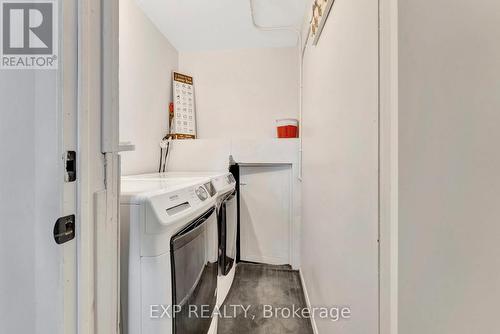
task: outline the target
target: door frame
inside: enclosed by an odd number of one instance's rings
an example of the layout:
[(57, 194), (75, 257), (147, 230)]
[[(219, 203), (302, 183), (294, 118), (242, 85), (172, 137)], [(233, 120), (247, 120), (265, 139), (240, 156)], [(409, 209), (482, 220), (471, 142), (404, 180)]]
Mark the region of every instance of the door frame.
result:
[(398, 329), (398, 130), (398, 10), (398, 0), (379, 0), (379, 334), (398, 334)]
[(78, 230), (82, 222), (78, 217), (78, 182), (71, 182), (66, 180), (66, 151), (78, 151), (77, 127), (78, 123), (78, 68), (77, 64), (78, 54), (77, 28), (78, 0), (58, 1), (58, 22), (60, 67), (58, 71), (58, 91), (61, 95), (58, 99), (58, 120), (62, 129), (62, 159), (60, 176), (64, 175), (61, 188), (61, 200), (63, 216), (75, 214), (75, 239), (61, 245), (62, 253), (63, 308), (63, 327), (64, 333), (77, 333), (78, 313), (78, 295), (77, 291), (78, 281), (78, 249), (80, 245)]
[(118, 334), (120, 326), (119, 305), (119, 186), (120, 168), (118, 132), (118, 54), (119, 0), (78, 0), (78, 169), (78, 218), (80, 222), (80, 228), (78, 232), (78, 333), (89, 334)]

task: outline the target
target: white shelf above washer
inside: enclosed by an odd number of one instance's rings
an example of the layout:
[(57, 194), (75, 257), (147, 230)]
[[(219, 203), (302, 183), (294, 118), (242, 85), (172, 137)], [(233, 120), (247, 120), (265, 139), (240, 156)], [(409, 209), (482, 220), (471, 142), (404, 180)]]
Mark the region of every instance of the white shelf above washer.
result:
[(134, 151), (135, 151), (135, 145), (131, 142), (120, 142), (119, 145), (119, 152)]

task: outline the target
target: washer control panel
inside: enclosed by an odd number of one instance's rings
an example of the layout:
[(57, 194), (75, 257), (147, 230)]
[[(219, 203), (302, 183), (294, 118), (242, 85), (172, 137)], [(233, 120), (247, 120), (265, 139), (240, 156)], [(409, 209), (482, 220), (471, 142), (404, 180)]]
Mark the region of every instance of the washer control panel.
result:
[(207, 191), (204, 187), (205, 186), (200, 186), (196, 188), (195, 192), (198, 197), (201, 201), (204, 201), (209, 198), (209, 195)]

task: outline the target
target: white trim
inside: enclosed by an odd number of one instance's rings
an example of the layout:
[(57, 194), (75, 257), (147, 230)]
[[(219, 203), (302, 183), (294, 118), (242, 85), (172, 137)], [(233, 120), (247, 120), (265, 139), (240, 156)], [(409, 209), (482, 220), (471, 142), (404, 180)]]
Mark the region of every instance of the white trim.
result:
[(106, 189), (95, 194), (96, 230), (96, 238), (95, 242), (96, 254), (96, 283), (95, 287), (96, 299), (96, 334), (119, 334), (120, 312), (120, 292), (119, 277), (120, 273), (119, 260), (119, 207), (118, 203), (119, 199), (119, 183), (118, 178), (120, 167), (119, 156), (115, 153), (105, 153), (106, 168)]
[(380, 18), (380, 64), (380, 96), (380, 206), (380, 237), (379, 290), (379, 334), (398, 334), (398, 328), (398, 4), (397, 0), (379, 0), (380, 8), (379, 14)]
[(100, 25), (101, 30), (99, 32), (100, 40), (99, 51), (101, 63), (100, 72), (101, 145), (101, 150), (104, 155), (104, 179), (105, 191), (95, 196), (95, 204), (102, 212), (96, 209), (97, 216), (96, 223), (96, 238), (95, 242), (96, 250), (96, 283), (95, 287), (96, 299), (96, 334), (119, 334), (120, 322), (120, 286), (119, 227), (120, 158), (118, 154), (119, 150), (118, 102), (119, 98), (118, 86), (119, 10), (119, 0), (101, 0)]
[(101, 38), (102, 65), (101, 72), (102, 85), (101, 89), (102, 93), (101, 99), (102, 107), (101, 115), (102, 119), (101, 134), (102, 153), (107, 153), (112, 152), (116, 153), (120, 151), (119, 144), (119, 82), (118, 78), (119, 74), (119, 0), (102, 0)]
[[(118, 0), (78, 0), (78, 17), (79, 21), (78, 42), (79, 53), (78, 63), (79, 93), (78, 104), (78, 213), (81, 224), (79, 233), (78, 286), (78, 334), (119, 334), (119, 245), (118, 226), (119, 172), (120, 166), (119, 157), (116, 151), (103, 155), (102, 150), (106, 148), (118, 149), (118, 89), (117, 85), (118, 41)], [(105, 133), (107, 142), (101, 142)], [(110, 45), (116, 46), (113, 50), (109, 50)], [(96, 132), (101, 127), (101, 132)]]
[[(309, 296), (304, 277), (303, 278), (302, 270), (299, 270), (299, 274), (303, 291), (306, 302), (306, 304), (307, 308), (311, 310), (313, 308), (312, 307)], [(311, 317), (310, 320), (313, 331), (314, 334), (319, 334), (319, 333), (316, 322), (314, 317)]]
[[(290, 265), (291, 267), (290, 261), (286, 261), (285, 262), (283, 258), (274, 257), (259, 255), (252, 255), (248, 256), (244, 256), (246, 257), (241, 261), (245, 262), (274, 265)], [(293, 265), (292, 268), (293, 270)]]
[(290, 163), (289, 167), (290, 171), (289, 180), (288, 179), (289, 185), (289, 200), (288, 198), (289, 203), (288, 222), (289, 251), (288, 257), (289, 263), (293, 268), (297, 268), (297, 265), (295, 257), (295, 251), (294, 247), (297, 242), (294, 238), (295, 238), (294, 209), (294, 178), (293, 167)]
[[(78, 56), (77, 33), (77, 0), (60, 2), (54, 17), (59, 34), (57, 44), (59, 48), (58, 95), (59, 121), (62, 127), (62, 145), (63, 160), (67, 151), (77, 150), (77, 127), (78, 107), (77, 96), (78, 84), (77, 61)], [(76, 218), (78, 205), (77, 196), (77, 182), (66, 182), (62, 181), (62, 215), (75, 214), (75, 240), (61, 245), (62, 255), (63, 293), (64, 307), (63, 314), (64, 322), (63, 331), (68, 334), (76, 333), (78, 320), (78, 249), (80, 245), (79, 235), (79, 228), (83, 223)], [(65, 168), (62, 163), (60, 177), (64, 180)]]
[(93, 334), (94, 330), (95, 315), (93, 307), (94, 303), (94, 227), (93, 223), (91, 181), (89, 140), (90, 136), (90, 94), (89, 85), (90, 81), (89, 46), (90, 9), (90, 1), (79, 1), (78, 16), (78, 119), (77, 169), (78, 173), (77, 207), (78, 219), (80, 223), (77, 231), (79, 244), (78, 251), (78, 334)]

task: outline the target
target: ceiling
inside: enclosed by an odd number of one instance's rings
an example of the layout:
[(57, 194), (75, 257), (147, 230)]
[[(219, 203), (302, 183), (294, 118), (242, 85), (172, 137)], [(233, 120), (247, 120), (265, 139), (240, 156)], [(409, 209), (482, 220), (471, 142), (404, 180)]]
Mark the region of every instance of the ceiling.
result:
[[(297, 41), (296, 33), (289, 31), (259, 31), (253, 26), (251, 14), (250, 0), (136, 0), (145, 13), (178, 51), (200, 51), (207, 50), (253, 48), (286, 47), (296, 46)], [(302, 25), (309, 0), (253, 0), (255, 22), (260, 26), (270, 27), (277, 26), (293, 26), (299, 29)]]

